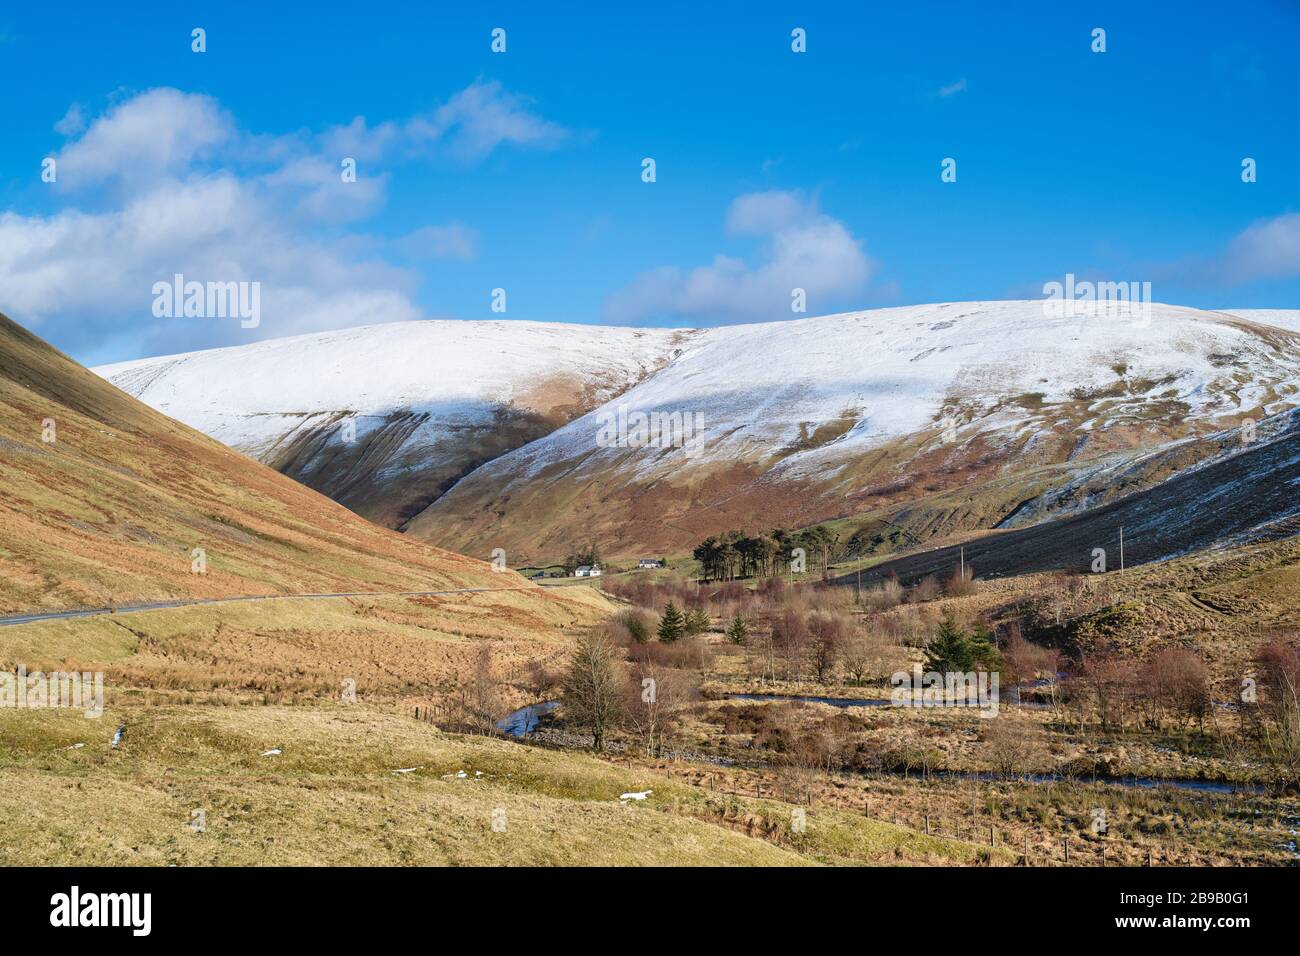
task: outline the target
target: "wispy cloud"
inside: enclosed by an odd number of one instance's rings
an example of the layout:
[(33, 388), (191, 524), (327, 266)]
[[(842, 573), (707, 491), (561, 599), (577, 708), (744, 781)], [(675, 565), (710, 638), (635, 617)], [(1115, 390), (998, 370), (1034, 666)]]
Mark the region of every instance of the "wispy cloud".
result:
[(795, 317), (791, 311), (792, 289), (805, 289), (809, 312), (826, 311), (833, 301), (862, 291), (876, 266), (844, 224), (820, 211), (815, 200), (795, 191), (767, 191), (738, 196), (730, 205), (725, 226), (729, 235), (756, 237), (764, 241), (757, 263), (752, 266), (737, 258), (719, 254), (711, 263), (687, 271), (669, 265), (640, 274), (630, 285), (607, 298), (603, 313), (609, 321), (632, 323), (655, 319), (715, 324)]
[(967, 81), (964, 77), (953, 83), (939, 88), (938, 92), (938, 96), (946, 98), (966, 90), (967, 88)]
[(1156, 263), (1145, 270), (1157, 283), (1184, 285), (1191, 288), (1230, 288), (1260, 281), (1300, 277), (1300, 213), (1287, 213), (1254, 222), (1227, 241), (1220, 250), (1212, 254)]
[(53, 127), (56, 132), (66, 137), (71, 137), (81, 132), (85, 127), (85, 119), (81, 105), (74, 102), (62, 118)]
[(1258, 279), (1290, 277), (1300, 275), (1300, 213), (1290, 213), (1254, 223), (1231, 240), (1218, 261), (1225, 280), (1229, 282), (1246, 282)]

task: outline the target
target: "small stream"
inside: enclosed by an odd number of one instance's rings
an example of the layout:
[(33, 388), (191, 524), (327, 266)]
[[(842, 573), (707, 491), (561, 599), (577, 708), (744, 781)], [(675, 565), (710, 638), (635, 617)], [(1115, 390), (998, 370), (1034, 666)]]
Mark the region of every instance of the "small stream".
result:
[[(1169, 787), (1198, 793), (1235, 794), (1239, 793), (1260, 794), (1268, 792), (1266, 786), (1255, 784), (1202, 780), (1187, 778), (1150, 777), (1098, 777), (1076, 777), (1073, 782), (1105, 784), (1134, 789), (1156, 789), (1162, 787)], [(985, 782), (1001, 782), (1007, 779), (992, 771), (930, 771), (931, 778)], [(1012, 782), (1049, 783), (1065, 782), (1067, 777), (1054, 773), (1015, 774)]]
[(523, 738), (537, 728), (542, 716), (556, 709), (559, 705), (559, 701), (544, 701), (539, 703), (532, 704), (512, 712), (496, 723), (496, 728), (507, 735), (517, 738)]
[(798, 702), (819, 703), (841, 708), (860, 707), (872, 707), (889, 706), (892, 702), (886, 698), (859, 699), (851, 698), (838, 698), (803, 695), (751, 694), (727, 694), (724, 699), (752, 702)]

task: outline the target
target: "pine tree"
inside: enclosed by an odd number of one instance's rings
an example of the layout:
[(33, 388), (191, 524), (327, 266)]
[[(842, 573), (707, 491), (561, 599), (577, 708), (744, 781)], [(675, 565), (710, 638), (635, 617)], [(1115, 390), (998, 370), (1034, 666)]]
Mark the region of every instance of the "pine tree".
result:
[(671, 600), (666, 606), (661, 616), (658, 628), (658, 636), (661, 642), (668, 643), (674, 642), (684, 635), (686, 627), (686, 619)]
[(941, 621), (938, 633), (926, 648), (926, 659), (925, 666), (927, 671), (966, 673), (982, 667), (991, 667), (997, 664), (999, 655), (991, 637), (981, 628), (972, 634), (959, 627), (951, 617), (946, 617)]
[(747, 623), (738, 611), (729, 626), (726, 633), (727, 637), (733, 644), (740, 645), (746, 645), (749, 631)]
[(685, 634), (691, 636), (703, 633), (709, 630), (711, 622), (709, 616), (702, 608), (697, 608), (688, 612), (685, 621)]

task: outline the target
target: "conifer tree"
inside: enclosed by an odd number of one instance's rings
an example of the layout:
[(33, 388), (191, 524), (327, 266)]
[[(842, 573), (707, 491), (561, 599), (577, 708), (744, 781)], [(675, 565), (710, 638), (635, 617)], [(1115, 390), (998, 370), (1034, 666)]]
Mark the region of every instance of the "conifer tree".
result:
[(661, 643), (673, 643), (684, 635), (686, 628), (686, 619), (673, 602), (669, 601), (661, 616), (657, 632)]
[(685, 631), (686, 635), (691, 636), (707, 632), (711, 623), (709, 616), (702, 608), (696, 608), (688, 612), (685, 622)]
[(738, 611), (726, 631), (726, 635), (733, 644), (744, 646), (747, 642), (749, 629), (746, 622)]

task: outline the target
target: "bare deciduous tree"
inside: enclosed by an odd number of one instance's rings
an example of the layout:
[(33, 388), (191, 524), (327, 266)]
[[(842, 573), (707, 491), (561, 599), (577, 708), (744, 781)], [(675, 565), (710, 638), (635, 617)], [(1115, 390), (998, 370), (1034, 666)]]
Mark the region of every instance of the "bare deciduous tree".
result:
[(618, 724), (623, 708), (623, 684), (619, 648), (605, 633), (597, 631), (584, 634), (579, 638), (564, 681), (563, 705), (566, 718), (576, 725), (588, 729), (593, 738), (593, 750), (603, 750), (607, 732)]
[(647, 655), (645, 659), (634, 662), (626, 689), (623, 709), (629, 729), (644, 742), (647, 757), (660, 757), (673, 730), (675, 711), (688, 700), (693, 689), (688, 674), (680, 670), (663, 666)]
[(1255, 661), (1259, 665), (1263, 696), (1258, 703), (1266, 718), (1260, 722), (1263, 745), (1270, 758), (1285, 778), (1285, 783), (1292, 785), (1300, 783), (1300, 643), (1278, 639), (1261, 649)]
[(981, 736), (988, 749), (988, 759), (994, 770), (1005, 779), (1011, 779), (1019, 775), (1031, 772), (1036, 769), (1044, 754), (1041, 727), (1037, 722), (1020, 718), (1015, 718), (1004, 713), (984, 721)]

